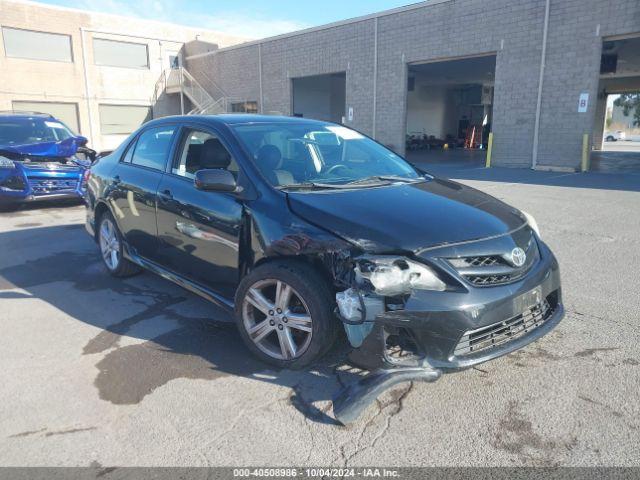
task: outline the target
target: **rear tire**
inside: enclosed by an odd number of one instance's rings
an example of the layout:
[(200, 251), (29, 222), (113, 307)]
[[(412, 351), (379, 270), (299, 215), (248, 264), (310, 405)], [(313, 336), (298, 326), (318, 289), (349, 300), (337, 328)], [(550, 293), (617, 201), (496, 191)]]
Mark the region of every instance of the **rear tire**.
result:
[(140, 267), (123, 257), (123, 241), (122, 236), (113, 217), (110, 212), (106, 212), (99, 217), (97, 236), (102, 260), (109, 273), (115, 277), (128, 277), (136, 274), (141, 271)]
[(280, 368), (296, 369), (301, 368), (317, 360), (327, 352), (334, 343), (338, 330), (338, 322), (333, 313), (335, 303), (331, 289), (327, 281), (312, 267), (300, 261), (277, 260), (261, 265), (247, 275), (241, 282), (236, 293), (235, 312), (236, 321), (241, 337), (251, 352), (262, 361)]

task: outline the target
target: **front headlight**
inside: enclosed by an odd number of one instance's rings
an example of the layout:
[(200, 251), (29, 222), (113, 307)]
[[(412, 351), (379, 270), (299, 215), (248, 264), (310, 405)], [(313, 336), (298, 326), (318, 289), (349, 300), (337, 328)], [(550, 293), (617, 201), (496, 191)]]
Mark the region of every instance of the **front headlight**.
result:
[(521, 212), (525, 218), (529, 226), (534, 230), (537, 235), (541, 238), (540, 231), (537, 223), (534, 217), (530, 214), (524, 211), (521, 211)]
[(3, 156), (0, 156), (0, 168), (7, 169), (14, 169), (15, 167), (15, 163), (11, 160), (10, 159)]
[(369, 281), (373, 287), (376, 294), (384, 296), (392, 296), (410, 293), (413, 289), (444, 291), (446, 286), (429, 267), (402, 257), (390, 256), (377, 256), (362, 258), (356, 265), (356, 275)]

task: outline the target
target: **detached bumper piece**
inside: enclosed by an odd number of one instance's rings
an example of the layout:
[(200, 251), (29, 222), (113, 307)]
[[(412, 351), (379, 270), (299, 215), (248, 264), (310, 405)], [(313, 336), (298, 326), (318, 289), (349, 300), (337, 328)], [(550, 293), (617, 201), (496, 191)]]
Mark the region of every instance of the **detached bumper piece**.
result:
[(400, 383), (414, 381), (435, 382), (443, 373), (439, 370), (427, 369), (419, 367), (414, 368), (380, 369), (369, 374), (357, 383), (347, 387), (333, 399), (333, 410), (335, 418), (344, 425), (355, 421), (371, 403), (386, 390)]
[[(562, 304), (551, 305), (546, 298), (542, 304), (532, 307), (522, 314), (508, 320), (470, 332), (465, 332), (456, 345), (454, 353), (448, 357), (448, 361), (439, 363), (442, 368), (435, 367), (430, 363), (438, 363), (424, 356), (424, 350), (414, 342), (415, 336), (407, 329), (377, 324), (363, 346), (364, 350), (359, 349), (354, 351), (351, 358), (356, 363), (374, 370), (359, 381), (343, 389), (333, 400), (333, 409), (335, 418), (344, 425), (356, 420), (384, 391), (400, 383), (413, 381), (433, 382), (439, 379), (443, 373), (449, 373), (465, 369), (515, 351), (540, 338), (552, 330), (563, 319), (564, 311)], [(384, 341), (385, 348), (374, 361), (372, 345)], [(374, 362), (368, 364), (361, 360)]]

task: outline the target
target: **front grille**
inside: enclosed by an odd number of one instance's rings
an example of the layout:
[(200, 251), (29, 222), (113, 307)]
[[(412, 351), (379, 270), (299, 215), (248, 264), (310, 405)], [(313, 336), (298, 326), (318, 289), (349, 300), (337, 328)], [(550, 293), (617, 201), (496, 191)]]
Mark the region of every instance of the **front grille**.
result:
[(507, 263), (502, 257), (496, 256), (477, 256), (475, 257), (468, 257), (456, 258), (450, 259), (450, 263), (456, 268), (473, 267), (478, 267), (498, 265), (507, 265)]
[(503, 284), (508, 283), (514, 278), (512, 275), (474, 275), (466, 277), (470, 282), (477, 286), (486, 286)]
[(542, 303), (536, 305), (528, 309), (523, 313), (504, 321), (475, 330), (466, 332), (461, 338), (454, 351), (454, 355), (458, 357), (473, 354), (493, 348), (523, 336), (542, 325), (551, 317), (553, 310), (548, 300), (545, 299)]
[(77, 189), (79, 180), (75, 179), (63, 179), (41, 178), (29, 178), (29, 184), (34, 194), (62, 193), (74, 191)]
[(479, 287), (486, 287), (503, 285), (517, 281), (525, 275), (537, 262), (539, 258), (539, 253), (535, 238), (531, 235), (526, 243), (522, 242), (521, 244), (526, 254), (526, 259), (524, 265), (516, 267), (508, 260), (510, 251), (500, 254), (473, 256), (466, 256), (451, 258), (446, 258), (450, 265), (455, 268), (460, 275), (467, 281), (473, 285)]

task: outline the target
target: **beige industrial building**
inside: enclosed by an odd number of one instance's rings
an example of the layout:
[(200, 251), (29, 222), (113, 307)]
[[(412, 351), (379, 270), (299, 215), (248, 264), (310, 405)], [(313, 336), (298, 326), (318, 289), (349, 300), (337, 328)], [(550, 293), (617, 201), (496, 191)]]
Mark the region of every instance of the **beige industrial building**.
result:
[(200, 40), (207, 49), (230, 46), (243, 42), (244, 38), (177, 25), (45, 5), (26, 1), (0, 0), (0, 110), (31, 110), (51, 113), (66, 123), (74, 130), (89, 138), (94, 149), (101, 150), (114, 148), (145, 119), (167, 113), (179, 113), (189, 106), (180, 105), (180, 94), (157, 99), (156, 87), (163, 89), (167, 70), (181, 63), (182, 48), (185, 42)]

